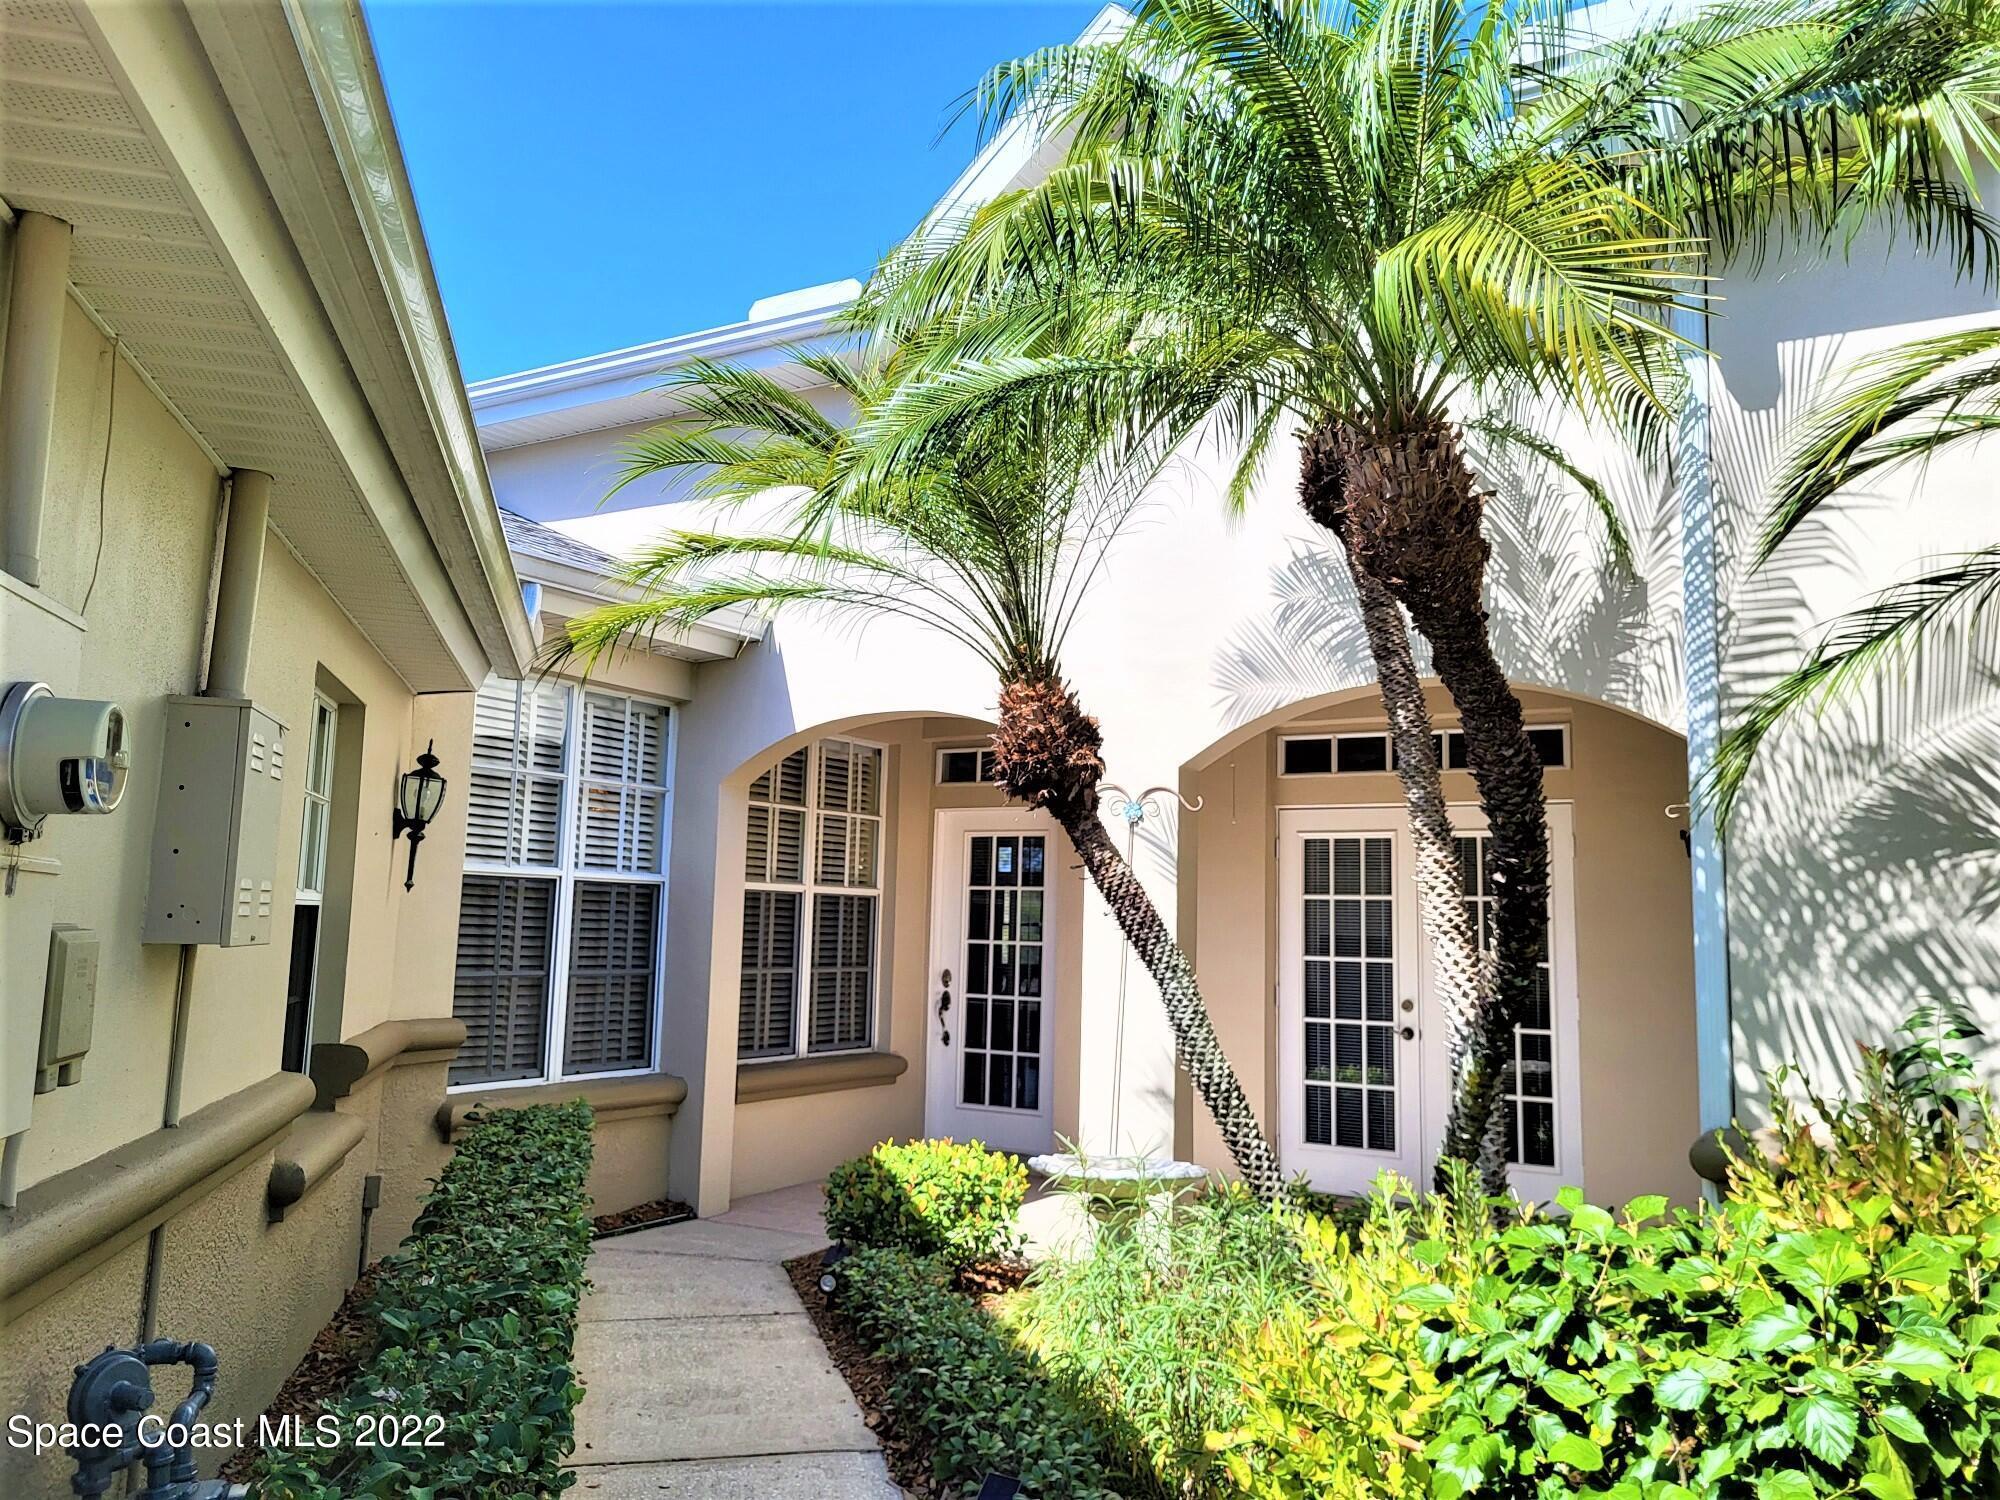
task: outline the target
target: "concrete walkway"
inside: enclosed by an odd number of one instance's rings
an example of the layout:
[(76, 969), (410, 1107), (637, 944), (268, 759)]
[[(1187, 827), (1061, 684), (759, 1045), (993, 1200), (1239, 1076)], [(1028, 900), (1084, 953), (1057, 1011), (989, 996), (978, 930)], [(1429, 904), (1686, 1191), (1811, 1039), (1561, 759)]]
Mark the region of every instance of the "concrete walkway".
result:
[(587, 1392), (578, 1412), (574, 1494), (621, 1500), (900, 1500), (876, 1442), (793, 1290), (780, 1262), (825, 1246), (818, 1187), (814, 1185), (748, 1198), (720, 1217), (600, 1241), (588, 1270), (595, 1285), (582, 1307), (575, 1359)]

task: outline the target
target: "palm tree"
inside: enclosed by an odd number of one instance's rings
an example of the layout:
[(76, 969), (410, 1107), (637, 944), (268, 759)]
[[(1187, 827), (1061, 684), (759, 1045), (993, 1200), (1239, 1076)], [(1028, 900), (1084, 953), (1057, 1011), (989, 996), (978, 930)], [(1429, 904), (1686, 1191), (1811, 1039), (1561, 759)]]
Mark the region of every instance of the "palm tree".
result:
[(1159, 987), (1182, 1066), (1211, 1111), (1241, 1176), (1263, 1197), (1283, 1187), (1277, 1161), (1213, 1030), (1193, 968), (1099, 818), (1102, 736), (1065, 675), (1061, 651), (1075, 614), (1174, 434), (1039, 430), (1030, 444), (1002, 407), (967, 427), (958, 447), (935, 446), (918, 462), (869, 469), (856, 440), (908, 367), (899, 355), (853, 361), (835, 353), (798, 351), (794, 358), (851, 401), (859, 426), (833, 419), (762, 372), (698, 361), (670, 377), (689, 418), (648, 432), (629, 445), (620, 485), (664, 473), (697, 472), (697, 494), (736, 505), (775, 493), (784, 503), (774, 530), (669, 532), (631, 559), (625, 578), (643, 597), (572, 620), (548, 656), (593, 662), (625, 641), (732, 606), (811, 606), (902, 616), (944, 633), (991, 667), (999, 683), (993, 778), (1011, 799), (1045, 811), (1061, 826), (1132, 947)]
[[(1420, 904), (1449, 956), (1471, 952), (1427, 718), (1398, 607), (1429, 641), (1433, 667), (1457, 705), (1490, 831), (1496, 896), (1491, 956), (1458, 964), (1452, 1032), (1464, 1041), (1446, 1154), (1477, 1159), (1489, 1189), (1505, 1190), (1507, 1119), (1495, 1106), (1544, 951), (1549, 857), (1539, 766), (1485, 628), (1483, 494), (1465, 457), (1459, 409), (1527, 389), (1622, 411), (1655, 400), (1666, 312), (1696, 290), (1693, 244), (1626, 190), (1606, 146), (1588, 133), (1596, 102), (1571, 96), (1522, 62), (1551, 32), (1554, 7), (1477, 7), (1465, 0), (1334, 8), (1242, 0), (1148, 0), (1122, 38), (1051, 49), (994, 70), (981, 87), (991, 123), (1023, 107), (1069, 142), (1064, 159), (1039, 183), (996, 198), (955, 224), (929, 226), (888, 269), (880, 296), (887, 313), (917, 323), (957, 308), (980, 340), (997, 321), (1045, 317), (1052, 302), (1081, 297), (1114, 307), (1137, 334), (1124, 360), (1050, 360), (1018, 379), (1044, 391), (1047, 411), (1086, 409), (1151, 421), (1160, 411), (1220, 416), (1241, 454), (1232, 494), (1241, 497), (1286, 425), (1302, 430), (1299, 502), (1345, 549), (1361, 592), (1420, 848)], [(912, 412), (903, 440), (917, 443), (949, 423)]]
[[(1887, 0), (1771, 0), (1712, 9), (1611, 45), (1573, 32), (1561, 0), (1502, 7), (1457, 0), (1144, 0), (1123, 36), (1048, 49), (991, 70), (976, 95), (988, 129), (1020, 114), (1065, 148), (1041, 180), (921, 230), (887, 266), (874, 294), (891, 328), (959, 318), (966, 332), (942, 379), (913, 384), (877, 423), (883, 459), (936, 439), (982, 401), (1033, 391), (1047, 413), (1212, 416), (1241, 458), (1229, 495), (1240, 503), (1278, 435), (1301, 432), (1299, 503), (1345, 550), (1355, 575), (1408, 614), (1459, 712), (1490, 834), (1496, 896), (1493, 947), (1482, 982), (1453, 985), (1454, 1033), (1469, 1040), (1457, 1076), (1446, 1155), (1475, 1156), (1489, 1190), (1504, 1188), (1507, 1115), (1495, 1107), (1545, 944), (1548, 864), (1540, 769), (1485, 627), (1483, 493), (1463, 450), (1468, 418), (1520, 401), (1569, 404), (1657, 434), (1685, 345), (1670, 329), (1671, 314), (1702, 305), (1704, 232), (1724, 250), (1765, 246), (1796, 218), (1821, 233), (1893, 204), (1914, 231), (1979, 255), (1987, 230), (1974, 204), (1931, 169), (1980, 144), (1954, 111), (1968, 95), (1925, 95), (1913, 116), (1911, 79), (1985, 19), (1973, 0), (1910, 11)], [(998, 369), (978, 352), (1012, 321), (1035, 325), (1083, 302), (1106, 310), (1120, 352)], [(1422, 696), (1378, 596), (1369, 632), (1393, 725), (1420, 723)], [(1437, 768), (1415, 744), (1399, 766), (1421, 847), (1436, 848)], [(1447, 933), (1456, 885), (1426, 876), (1418, 889), (1429, 929)]]
[[(1762, 568), (1809, 516), (1863, 479), (1924, 462), (1941, 451), (2000, 430), (2000, 328), (1985, 327), (1911, 341), (1864, 360), (1849, 380), (1808, 409), (1777, 477), (1776, 495), (1752, 561)], [(1887, 588), (1832, 624), (1803, 663), (1755, 698), (1723, 741), (1707, 789), (1724, 818), (1732, 809), (1762, 744), (1794, 711), (1830, 701), (1880, 667), (1907, 656), (1933, 629), (1960, 624), (1976, 628), (2000, 594), (2000, 545), (1987, 546)]]

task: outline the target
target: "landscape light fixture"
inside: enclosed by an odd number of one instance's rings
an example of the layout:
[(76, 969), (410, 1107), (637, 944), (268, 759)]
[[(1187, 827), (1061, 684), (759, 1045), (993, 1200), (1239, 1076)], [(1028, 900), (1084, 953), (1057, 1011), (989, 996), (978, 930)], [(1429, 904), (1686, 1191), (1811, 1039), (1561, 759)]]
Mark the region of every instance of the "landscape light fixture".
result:
[(838, 1290), (837, 1267), (850, 1253), (846, 1243), (835, 1243), (823, 1254), (818, 1286), (823, 1295), (832, 1298)]
[(1016, 1478), (994, 1472), (988, 1472), (974, 1500), (1015, 1500), (1021, 1493), (1020, 1481)]
[(418, 846), (441, 804), (446, 790), (446, 780), (435, 769), (439, 763), (432, 739), (417, 760), (418, 769), (403, 774), (399, 779), (397, 805), (393, 811), (392, 838), (402, 836), (407, 830), (410, 845), (405, 885), (406, 891), (413, 889), (414, 869)]

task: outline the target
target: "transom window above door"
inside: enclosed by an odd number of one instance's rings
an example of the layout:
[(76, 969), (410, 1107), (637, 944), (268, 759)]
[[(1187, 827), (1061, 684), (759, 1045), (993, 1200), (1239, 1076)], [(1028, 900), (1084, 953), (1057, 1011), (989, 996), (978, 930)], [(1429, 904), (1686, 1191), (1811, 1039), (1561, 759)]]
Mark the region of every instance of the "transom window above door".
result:
[(873, 1044), (877, 988), (884, 811), (884, 750), (876, 744), (829, 738), (795, 750), (761, 772), (750, 785), (746, 822), (738, 1052), (747, 1061), (869, 1049)]
[(449, 1079), (458, 1086), (648, 1071), (655, 1065), (674, 720), (666, 704), (548, 680), (515, 683), (491, 679), (475, 699), (466, 854), (453, 1007), (469, 1031)]
[[(1391, 736), (1385, 730), (1312, 735), (1281, 736), (1280, 773), (1284, 776), (1381, 773), (1394, 770), (1400, 765)], [(1563, 768), (1569, 764), (1568, 729), (1561, 725), (1529, 725), (1527, 736), (1543, 768)], [(1439, 767), (1450, 770), (1469, 770), (1469, 751), (1463, 730), (1452, 728), (1435, 732), (1433, 736)]]

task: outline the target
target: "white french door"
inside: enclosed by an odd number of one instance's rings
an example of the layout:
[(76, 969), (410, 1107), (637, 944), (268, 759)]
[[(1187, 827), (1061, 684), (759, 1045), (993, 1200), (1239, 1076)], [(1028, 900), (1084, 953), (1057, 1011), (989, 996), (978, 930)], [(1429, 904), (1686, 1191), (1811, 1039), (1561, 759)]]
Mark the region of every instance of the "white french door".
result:
[(1048, 1152), (1053, 1147), (1052, 1066), (1054, 1052), (1056, 891), (1061, 833), (1046, 815), (1017, 809), (940, 811), (936, 816), (931, 957), (926, 1004), (928, 1043), (926, 1134), (981, 1141), (991, 1148), (1025, 1154)]
[(1391, 811), (1374, 809), (1284, 809), (1279, 812), (1280, 912), (1279, 916), (1280, 1154), (1287, 1175), (1304, 1172), (1322, 1192), (1362, 1193), (1384, 1170), (1414, 1179), (1423, 1167), (1416, 915), (1407, 837)]
[[(1442, 1144), (1451, 1084), (1446, 1027), (1418, 917), (1412, 844), (1401, 808), (1279, 809), (1279, 1148), (1286, 1173), (1304, 1172), (1320, 1191), (1362, 1194), (1384, 1170), (1426, 1185)], [(1551, 843), (1550, 936), (1535, 1003), (1517, 1031), (1503, 1105), (1509, 1116), (1511, 1182), (1521, 1197), (1545, 1202), (1562, 1184), (1582, 1182), (1571, 808), (1554, 803), (1548, 809)], [(1462, 900), (1483, 945), (1490, 940), (1491, 888), (1485, 819), (1476, 807), (1450, 808), (1460, 856)]]

